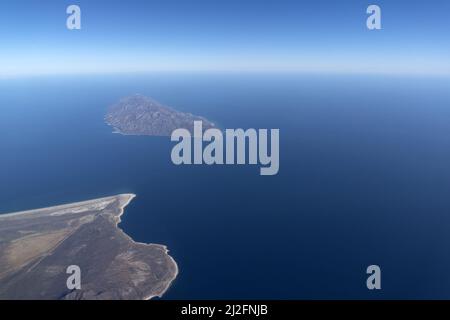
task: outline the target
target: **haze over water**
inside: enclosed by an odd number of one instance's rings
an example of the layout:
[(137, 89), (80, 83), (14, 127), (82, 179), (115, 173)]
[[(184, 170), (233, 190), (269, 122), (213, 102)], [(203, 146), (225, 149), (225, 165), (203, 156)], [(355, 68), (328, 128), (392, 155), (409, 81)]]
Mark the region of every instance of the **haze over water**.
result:
[[(126, 209), (121, 226), (135, 241), (165, 244), (180, 267), (180, 274), (164, 297), (168, 299), (225, 298), (450, 298), (450, 256), (447, 251), (450, 240), (450, 147), (450, 94), (448, 77), (425, 77), (251, 74), (184, 74), (134, 76), (56, 77), (0, 80), (0, 146), (0, 212), (4, 213), (84, 200), (121, 193), (134, 193), (138, 195)], [(164, 104), (211, 119), (224, 128), (280, 128), (280, 173), (273, 177), (259, 176), (259, 166), (174, 166), (170, 159), (171, 143), (169, 137), (124, 136), (116, 134), (103, 121), (106, 108), (120, 98), (135, 93), (149, 95)], [(381, 292), (369, 292), (365, 286), (367, 265), (380, 264), (383, 275)]]

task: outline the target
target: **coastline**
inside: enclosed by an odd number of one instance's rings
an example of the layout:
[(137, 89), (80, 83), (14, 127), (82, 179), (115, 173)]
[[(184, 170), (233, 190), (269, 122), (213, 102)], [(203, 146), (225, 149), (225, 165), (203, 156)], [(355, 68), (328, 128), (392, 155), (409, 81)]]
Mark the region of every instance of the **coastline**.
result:
[(113, 129), (112, 134), (116, 134), (124, 136), (141, 136), (166, 137), (170, 137), (170, 135), (151, 135), (147, 134), (129, 133), (125, 133), (111, 124), (110, 124), (106, 121), (105, 120), (105, 124)]
[(138, 242), (132, 239), (131, 236), (126, 233), (123, 229), (119, 227), (120, 222), (122, 221), (121, 218), (125, 211), (125, 207), (138, 195), (134, 194), (121, 194), (120, 196), (128, 196), (126, 202), (121, 205), (121, 209), (116, 221), (116, 227), (121, 231), (135, 244), (147, 246), (157, 246), (163, 248), (165, 253), (171, 261), (175, 268), (175, 272), (173, 277), (163, 289), (158, 294), (148, 295), (150, 296), (145, 296), (143, 300), (150, 300), (155, 297), (161, 298), (167, 291), (171, 286), (173, 282), (177, 277), (179, 273), (179, 269), (178, 265), (172, 256), (169, 255), (169, 251), (166, 245), (151, 243)]
[[(118, 128), (111, 124), (105, 119), (104, 118), (104, 123), (109, 127), (113, 128), (112, 134), (117, 134), (125, 136), (140, 136), (161, 137), (169, 137), (172, 135), (168, 134), (152, 134), (132, 133), (126, 133), (122, 131)], [(217, 122), (213, 122), (203, 117), (200, 117), (202, 122), (205, 121), (211, 123), (213, 129), (214, 128), (219, 130), (224, 133), (224, 129), (222, 129), (222, 126), (218, 125)]]
[(113, 228), (129, 241), (132, 245), (150, 247), (156, 250), (161, 250), (166, 257), (167, 265), (167, 271), (162, 279), (161, 287), (152, 291), (151, 288), (147, 294), (144, 292), (139, 299), (144, 300), (149, 300), (155, 297), (161, 297), (165, 294), (179, 274), (179, 269), (177, 264), (173, 257), (169, 255), (169, 251), (167, 246), (159, 244), (137, 242), (121, 228), (118, 226), (122, 220), (121, 217), (125, 213), (125, 209), (137, 195), (130, 193), (125, 194), (120, 194), (112, 196), (66, 204), (16, 212), (0, 214), (0, 222), (2, 219), (6, 223), (13, 222), (15, 218), (29, 219), (35, 214), (37, 219), (46, 219), (52, 216), (71, 214), (79, 212), (92, 210), (102, 212), (108, 206), (114, 203), (114, 211), (107, 209), (106, 213), (110, 216), (109, 220)]
[(25, 210), (14, 212), (12, 212), (0, 213), (0, 219), (22, 215), (29, 214), (34, 214), (42, 212), (48, 210), (59, 210), (68, 209), (73, 207), (77, 207), (94, 203), (101, 201), (113, 200), (116, 196), (108, 196), (110, 197), (106, 197), (88, 200), (70, 203), (59, 205), (45, 207), (34, 209)]

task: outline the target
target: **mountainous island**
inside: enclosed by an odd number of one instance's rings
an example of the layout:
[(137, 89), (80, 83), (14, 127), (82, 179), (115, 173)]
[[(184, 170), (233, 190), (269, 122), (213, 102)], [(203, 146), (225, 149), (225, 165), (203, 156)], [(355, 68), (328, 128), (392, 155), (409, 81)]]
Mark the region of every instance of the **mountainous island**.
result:
[(174, 129), (183, 128), (188, 130), (193, 134), (194, 121), (202, 121), (204, 130), (215, 127), (215, 124), (205, 118), (188, 113), (181, 112), (167, 106), (165, 106), (153, 99), (139, 94), (120, 99), (122, 100), (110, 107), (105, 117), (106, 123), (113, 127), (117, 133), (129, 135), (170, 136)]
[[(124, 209), (136, 195), (130, 194), (122, 194), (116, 196), (40, 209), (0, 215), (0, 299), (134, 299), (141, 300), (163, 295), (179, 272), (177, 266), (164, 245), (136, 243), (117, 226)], [(66, 282), (70, 276), (67, 272), (67, 267), (77, 265), (81, 271), (81, 289), (69, 289)]]

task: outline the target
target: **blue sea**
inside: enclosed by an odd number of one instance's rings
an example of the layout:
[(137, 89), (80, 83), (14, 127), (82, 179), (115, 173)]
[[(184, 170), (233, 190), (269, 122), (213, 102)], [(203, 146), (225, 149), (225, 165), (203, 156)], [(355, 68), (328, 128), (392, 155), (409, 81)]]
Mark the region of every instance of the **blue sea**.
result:
[[(434, 77), (249, 74), (184, 74), (54, 77), (0, 80), (0, 212), (4, 213), (85, 200), (122, 193), (136, 193), (136, 197), (127, 208), (120, 227), (137, 241), (167, 245), (181, 272), (163, 299), (369, 299), (450, 298), (450, 113), (450, 79)], [(107, 107), (122, 97), (139, 92), (179, 110), (201, 115), (226, 128), (280, 128), (280, 170), (277, 176), (259, 176), (259, 166), (174, 166), (169, 155), (174, 144), (166, 137), (126, 136), (113, 133), (103, 120)], [(381, 266), (381, 290), (369, 291), (366, 286), (366, 267), (373, 264)]]

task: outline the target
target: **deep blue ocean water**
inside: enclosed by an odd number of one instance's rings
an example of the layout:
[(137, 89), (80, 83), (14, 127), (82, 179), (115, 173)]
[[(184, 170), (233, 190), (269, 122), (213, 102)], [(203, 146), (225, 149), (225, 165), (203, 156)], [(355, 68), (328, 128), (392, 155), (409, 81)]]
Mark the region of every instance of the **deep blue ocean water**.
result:
[[(90, 199), (122, 193), (136, 193), (137, 197), (127, 208), (120, 226), (137, 241), (166, 244), (179, 266), (180, 273), (164, 299), (231, 298), (307, 299), (318, 298), (450, 298), (450, 113), (450, 82), (448, 78), (315, 75), (218, 75), (160, 74), (143, 76), (56, 77), (0, 80), (0, 212), (4, 213)], [(174, 166), (170, 160), (171, 143), (169, 138), (117, 135), (103, 121), (106, 108), (120, 98), (133, 93), (142, 93), (180, 110), (199, 114), (217, 122), (224, 128), (280, 128), (280, 173), (274, 177), (259, 176), (259, 166)], [(366, 289), (366, 267), (372, 264), (380, 265), (382, 272), (382, 291), (373, 292)]]

